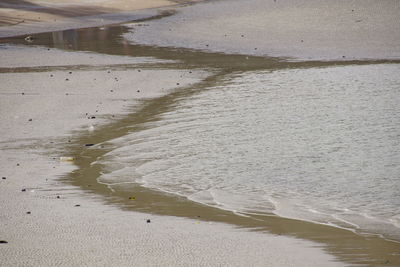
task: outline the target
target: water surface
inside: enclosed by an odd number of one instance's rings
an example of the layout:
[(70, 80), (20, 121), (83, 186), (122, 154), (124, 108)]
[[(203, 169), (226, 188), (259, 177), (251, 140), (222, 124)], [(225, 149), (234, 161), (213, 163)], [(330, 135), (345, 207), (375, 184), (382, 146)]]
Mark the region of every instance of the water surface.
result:
[(158, 120), (145, 124), (144, 130), (132, 132), (124, 137), (113, 140), (115, 148), (99, 161), (106, 166), (105, 173), (98, 180), (103, 183), (139, 183), (146, 187), (184, 196), (191, 200), (220, 208), (243, 213), (272, 213), (282, 216), (338, 226), (361, 232), (383, 235), (400, 241), (400, 199), (399, 195), (400, 155), (400, 80), (396, 75), (400, 70), (400, 65), (367, 65), (355, 66), (244, 72), (231, 74), (227, 84), (210, 88), (180, 101), (169, 110), (161, 114)]

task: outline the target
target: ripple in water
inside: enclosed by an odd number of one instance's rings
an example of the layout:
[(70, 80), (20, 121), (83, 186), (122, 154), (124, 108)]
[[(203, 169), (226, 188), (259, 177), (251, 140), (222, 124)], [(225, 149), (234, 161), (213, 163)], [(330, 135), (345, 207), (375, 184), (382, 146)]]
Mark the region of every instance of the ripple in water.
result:
[(227, 85), (211, 88), (182, 100), (172, 111), (162, 114), (161, 120), (148, 124), (146, 129), (112, 141), (117, 148), (100, 160), (107, 166), (106, 173), (98, 180), (106, 183), (137, 182), (147, 187), (185, 196), (194, 201), (238, 212), (253, 213), (274, 213), (281, 216), (323, 223), (351, 229), (363, 233), (381, 234), (389, 238), (400, 240), (400, 80), (400, 66), (390, 64), (306, 69), (291, 69), (268, 72), (249, 72), (233, 75)]

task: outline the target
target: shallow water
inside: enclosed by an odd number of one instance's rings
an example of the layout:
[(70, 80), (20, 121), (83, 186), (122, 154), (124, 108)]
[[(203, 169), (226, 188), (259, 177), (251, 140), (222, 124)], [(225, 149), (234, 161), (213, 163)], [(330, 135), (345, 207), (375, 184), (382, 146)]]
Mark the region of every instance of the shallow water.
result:
[(400, 199), (399, 195), (400, 155), (400, 110), (399, 77), (400, 65), (391, 64), (263, 71), (254, 71), (232, 74), (224, 85), (209, 88), (176, 103), (173, 108), (163, 113), (158, 120), (145, 124), (144, 129), (111, 141), (115, 148), (98, 160), (107, 167), (98, 182), (110, 184), (139, 183), (146, 187), (184, 196), (191, 200), (225, 209), (243, 213), (274, 213), (281, 216), (329, 224), (354, 230), (360, 233), (381, 234), (389, 238), (400, 240)]

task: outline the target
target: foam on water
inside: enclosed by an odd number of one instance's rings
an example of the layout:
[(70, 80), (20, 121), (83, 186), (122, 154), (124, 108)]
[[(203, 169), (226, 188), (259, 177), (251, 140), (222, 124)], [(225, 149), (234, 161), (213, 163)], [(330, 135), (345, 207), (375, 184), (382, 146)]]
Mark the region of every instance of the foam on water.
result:
[(191, 200), (221, 208), (244, 213), (273, 213), (282, 216), (333, 225), (362, 233), (380, 234), (393, 239), (400, 240), (399, 216), (400, 212), (400, 109), (400, 64), (300, 69), (291, 69), (268, 72), (249, 72), (234, 75), (228, 84), (205, 90), (180, 101), (173, 109), (163, 114), (160, 120), (150, 123), (142, 130), (112, 141), (115, 149), (99, 160), (105, 167), (104, 174), (98, 180), (103, 183), (139, 183), (147, 187), (184, 196)]

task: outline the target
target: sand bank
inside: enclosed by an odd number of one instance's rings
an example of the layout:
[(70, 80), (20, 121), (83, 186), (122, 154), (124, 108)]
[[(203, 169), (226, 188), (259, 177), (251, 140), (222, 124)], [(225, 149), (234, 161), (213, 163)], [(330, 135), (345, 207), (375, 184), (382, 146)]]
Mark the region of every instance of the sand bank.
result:
[(149, 0), (151, 1), (137, 0), (130, 1), (126, 0), (100, 0), (92, 1), (86, 0), (82, 1), (48, 0), (43, 1), (37, 0), (26, 1), (22, 0), (14, 1), (7, 0), (0, 3), (0, 37), (5, 37), (43, 32), (99, 26), (136, 20), (159, 15), (162, 11), (156, 8), (163, 7), (174, 7), (199, 1), (197, 0), (185, 0), (181, 1), (167, 0)]
[(312, 0), (308, 1), (279, 0), (275, 1), (253, 0), (248, 1), (234, 0), (227, 1), (210, 1), (181, 9), (177, 15), (146, 23), (146, 27), (135, 26), (131, 34), (125, 34), (126, 38), (136, 43), (161, 46), (182, 47), (217, 52), (264, 56), (284, 57), (297, 60), (317, 60), (400, 59), (400, 33), (398, 29), (400, 14), (400, 4), (397, 0), (381, 1), (366, 0), (344, 1), (340, 0), (330, 1)]
[[(98, 196), (85, 194), (80, 188), (59, 182), (57, 177), (76, 168), (72, 163), (59, 161), (61, 156), (67, 156), (64, 148), (74, 144), (74, 132), (79, 130), (81, 134), (89, 136), (100, 126), (112, 120), (122, 117), (144, 98), (160, 96), (176, 89), (199, 81), (208, 74), (204, 71), (172, 70), (153, 70), (142, 67), (152, 59), (137, 59), (128, 57), (106, 56), (90, 53), (63, 52), (55, 49), (2, 46), (0, 115), (2, 120), (0, 165), (2, 170), (0, 183), (1, 209), (0, 239), (9, 242), (0, 246), (0, 266), (62, 266), (83, 265), (88, 266), (111, 265), (122, 266), (143, 265), (147, 266), (162, 265), (230, 265), (234, 266), (251, 265), (286, 266), (290, 265), (303, 266), (341, 266), (333, 257), (323, 252), (323, 248), (315, 243), (287, 237), (249, 232), (222, 224), (126, 211), (104, 204)], [(126, 64), (125, 70), (114, 70), (113, 65)], [(36, 55), (31, 59), (26, 59), (27, 55)], [(57, 62), (62, 62), (62, 68), (58, 68)], [(18, 69), (19, 73), (12, 73), (13, 69)], [(134, 64), (141, 64), (140, 70)]]

